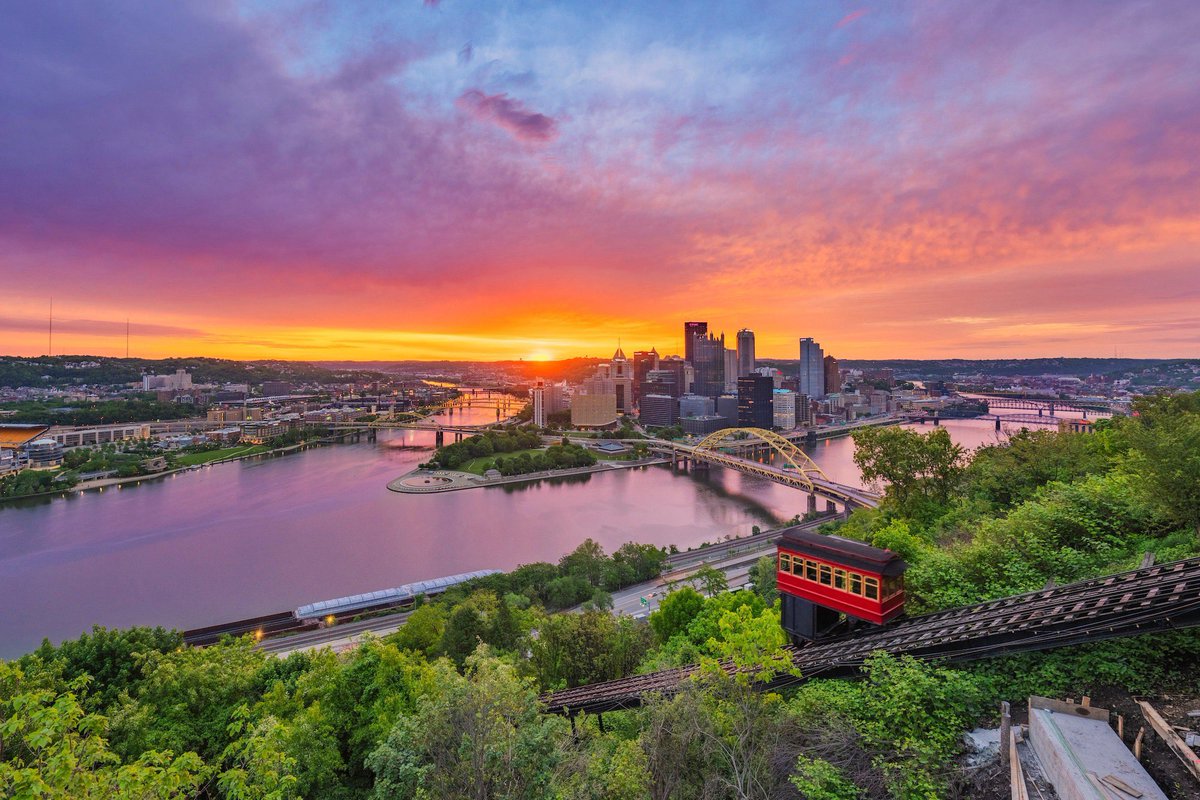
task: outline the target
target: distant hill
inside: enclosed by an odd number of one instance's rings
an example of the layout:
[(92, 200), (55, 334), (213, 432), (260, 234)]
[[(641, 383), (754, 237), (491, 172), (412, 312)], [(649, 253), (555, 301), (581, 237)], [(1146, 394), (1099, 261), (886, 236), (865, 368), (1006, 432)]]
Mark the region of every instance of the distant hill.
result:
[[(956, 375), (984, 374), (998, 376), (1033, 375), (1055, 375), (1084, 377), (1090, 375), (1125, 375), (1172, 365), (1200, 365), (1200, 360), (1174, 359), (1070, 358), (1069, 357), (1018, 359), (944, 359), (922, 360), (896, 359), (869, 360), (839, 359), (839, 365), (846, 368), (867, 369), (892, 368), (900, 378), (950, 378)], [(798, 360), (759, 359), (759, 363), (775, 367), (787, 373), (798, 369)]]
[(116, 358), (85, 355), (27, 357), (0, 356), (0, 386), (87, 385), (112, 385), (136, 382), (145, 371), (156, 374), (171, 373), (181, 368), (190, 372), (197, 383), (260, 383), (267, 380), (280, 380), (300, 382), (362, 382), (384, 377), (382, 373), (359, 366), (345, 369), (325, 367), (306, 362), (274, 360), (242, 361), (201, 357), (187, 357), (156, 360), (132, 358)]

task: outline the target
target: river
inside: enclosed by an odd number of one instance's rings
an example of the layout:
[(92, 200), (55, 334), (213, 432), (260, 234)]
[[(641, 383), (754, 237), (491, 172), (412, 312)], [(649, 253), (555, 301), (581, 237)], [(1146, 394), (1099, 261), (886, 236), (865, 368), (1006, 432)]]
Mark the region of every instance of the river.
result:
[[(76, 637), (96, 624), (114, 627), (157, 625), (185, 629), (289, 609), (304, 603), (476, 569), (505, 569), (533, 561), (554, 561), (589, 536), (611, 551), (628, 540), (685, 548), (781, 523), (806, 509), (805, 494), (766, 481), (715, 468), (706, 477), (674, 473), (666, 466), (643, 467), (538, 483), (420, 496), (389, 492), (386, 483), (426, 459), (434, 443), (430, 432), (384, 431), (374, 443), (333, 445), (280, 456), (216, 465), (134, 485), (0, 507), (0, 657), (11, 658), (36, 647), (44, 636), (55, 642)], [(838, 438), (808, 448), (812, 457), (833, 480), (859, 485), (850, 438)], [(956, 420), (942, 423), (957, 441), (969, 448), (997, 440), (991, 422)], [(455, 422), (494, 417), (494, 410), (456, 413)]]

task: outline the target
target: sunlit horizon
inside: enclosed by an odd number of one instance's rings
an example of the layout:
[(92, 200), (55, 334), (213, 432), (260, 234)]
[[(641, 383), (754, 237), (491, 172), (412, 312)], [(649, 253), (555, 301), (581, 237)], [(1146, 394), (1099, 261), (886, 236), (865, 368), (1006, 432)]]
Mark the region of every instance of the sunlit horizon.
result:
[(675, 4), (496, 6), (474, 0), (326, 6), (308, 13), (237, 1), (131, 5), (117, 13), (45, 3), (16, 4), (0, 31), (5, 148), (0, 153), (0, 353), (30, 357), (48, 352), (49, 303), (54, 303), (54, 352), (119, 356), (129, 355), (314, 360), (543, 360), (643, 349), (680, 353), (683, 320), (708, 320), (712, 331), (754, 329), (763, 358), (795, 358), (803, 335), (841, 358), (1200, 357), (1200, 81), (1200, 5), (1183, 2), (1089, 6), (1001, 3), (861, 6), (842, 2), (710, 7), (694, 14)]

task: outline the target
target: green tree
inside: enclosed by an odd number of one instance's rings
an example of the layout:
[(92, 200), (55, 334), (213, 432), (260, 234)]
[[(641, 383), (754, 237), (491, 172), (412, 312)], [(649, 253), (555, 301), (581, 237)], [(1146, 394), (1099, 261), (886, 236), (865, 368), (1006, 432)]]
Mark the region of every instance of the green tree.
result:
[(248, 637), (201, 649), (183, 648), (167, 653), (152, 650), (141, 655), (143, 677), (131, 698), (127, 697), (114, 709), (110, 723), (115, 748), (127, 757), (135, 757), (148, 750), (193, 751), (214, 762), (229, 743), (228, 728), (234, 708), (254, 702), (260, 689), (258, 675), (268, 656), (254, 649)]
[(708, 564), (704, 564), (687, 580), (702, 590), (707, 596), (711, 597), (728, 590), (728, 580), (724, 571), (713, 567)]
[(384, 743), (367, 760), (376, 777), (374, 797), (384, 800), (411, 798), (418, 800), (454, 797), (500, 800), (534, 800), (551, 797), (551, 781), (558, 758), (556, 739), (563, 723), (559, 718), (540, 714), (536, 693), (530, 685), (518, 679), (512, 667), (487, 654), (485, 648), (468, 660), (466, 675), (460, 675), (444, 663), (437, 666), (437, 690), (421, 698), (414, 713), (401, 717)]
[[(64, 693), (43, 689), (18, 692), (0, 699), (0, 739), (5, 747), (0, 765), (0, 796), (15, 798), (40, 798), (68, 800), (107, 800), (114, 797), (162, 800), (195, 796), (211, 771), (195, 753), (176, 754), (149, 750), (127, 764), (111, 751), (103, 736), (105, 718), (87, 712), (76, 697), (87, 679), (75, 679)], [(13, 679), (13, 671), (0, 662), (0, 671), (9, 670), (8, 679)]]
[(538, 621), (537, 636), (530, 641), (529, 663), (543, 688), (576, 686), (623, 677), (635, 669), (649, 645), (645, 628), (627, 618), (617, 619), (604, 611), (586, 611), (579, 614), (549, 615)]
[(1132, 446), (1132, 470), (1138, 478), (1141, 491), (1156, 504), (1169, 519), (1176, 523), (1193, 527), (1200, 535), (1200, 392), (1173, 395), (1160, 394), (1135, 400), (1134, 411), (1138, 416), (1136, 422), (1128, 426), (1129, 439)]
[(777, 584), (777, 565), (776, 558), (771, 556), (763, 556), (749, 569), (749, 577), (756, 593), (769, 605), (773, 604), (778, 599), (779, 595)]
[(114, 704), (121, 693), (133, 691), (144, 676), (144, 659), (139, 656), (153, 652), (164, 654), (180, 648), (183, 643), (182, 635), (176, 631), (168, 631), (162, 628), (137, 627), (123, 630), (111, 630), (95, 625), (92, 632), (74, 640), (66, 641), (56, 647), (45, 639), (37, 650), (21, 658), (19, 664), (27, 671), (36, 667), (52, 671), (67, 683), (86, 675), (92, 678), (92, 691), (84, 696), (82, 702), (89, 711), (102, 712)]
[(440, 604), (426, 603), (413, 611), (403, 626), (388, 638), (398, 647), (417, 651), (433, 657), (439, 652), (446, 625), (446, 612)]
[(560, 560), (559, 567), (562, 575), (578, 577), (586, 581), (593, 586), (598, 586), (602, 585), (607, 558), (601, 546), (589, 537), (573, 551)]
[(442, 639), (441, 650), (459, 666), (463, 666), (467, 658), (483, 640), (487, 632), (487, 627), (482, 616), (472, 607), (465, 605), (459, 605), (451, 613), (445, 627)]
[(660, 643), (665, 643), (678, 633), (683, 632), (705, 605), (704, 597), (692, 587), (683, 587), (667, 595), (661, 602), (659, 608), (650, 614), (649, 622)]
[(963, 472), (964, 449), (952, 441), (947, 431), (941, 428), (924, 435), (901, 427), (868, 427), (853, 432), (855, 447), (854, 460), (866, 482), (884, 481), (886, 501), (903, 515), (916, 518), (931, 518), (941, 513), (960, 484)]

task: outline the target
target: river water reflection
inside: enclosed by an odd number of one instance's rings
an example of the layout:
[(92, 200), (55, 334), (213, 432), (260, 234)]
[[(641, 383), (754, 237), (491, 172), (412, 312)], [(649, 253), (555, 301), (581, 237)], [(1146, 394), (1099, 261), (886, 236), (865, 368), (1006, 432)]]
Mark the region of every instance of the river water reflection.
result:
[[(507, 569), (528, 561), (555, 560), (589, 536), (610, 550), (629, 540), (684, 548), (778, 523), (806, 510), (805, 494), (769, 482), (714, 468), (708, 476), (693, 477), (655, 466), (553, 481), (425, 496), (390, 493), (385, 484), (427, 458), (434, 436), (429, 432), (382, 431), (377, 442), (324, 447), (284, 456), (219, 465), (134, 486), (0, 508), (0, 657), (14, 657), (36, 646), (44, 635), (55, 641), (75, 637), (95, 624), (119, 627), (142, 624), (189, 628), (293, 608), (300, 604), (474, 569)], [(820, 442), (809, 452), (833, 480), (860, 484), (849, 438)], [(970, 448), (996, 439), (991, 423), (968, 420), (943, 423), (957, 441)]]

